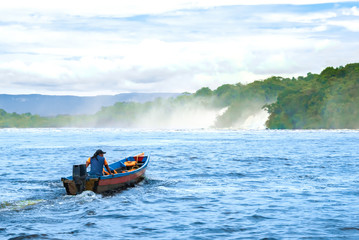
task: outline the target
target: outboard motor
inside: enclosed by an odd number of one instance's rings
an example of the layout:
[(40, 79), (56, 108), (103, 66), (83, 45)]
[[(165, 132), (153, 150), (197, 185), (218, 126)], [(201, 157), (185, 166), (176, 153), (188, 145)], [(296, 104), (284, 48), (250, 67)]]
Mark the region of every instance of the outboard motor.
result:
[(76, 185), (78, 193), (80, 193), (84, 191), (85, 189), (86, 180), (87, 176), (86, 164), (81, 164), (79, 165), (73, 165), (73, 179)]

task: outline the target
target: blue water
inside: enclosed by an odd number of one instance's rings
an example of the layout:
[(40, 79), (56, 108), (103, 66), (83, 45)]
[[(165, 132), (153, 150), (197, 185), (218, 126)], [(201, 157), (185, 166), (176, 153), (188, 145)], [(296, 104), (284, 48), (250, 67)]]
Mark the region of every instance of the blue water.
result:
[[(130, 131), (113, 129), (1, 129), (0, 134), (0, 239), (233, 239), (359, 239), (359, 131), (190, 131)], [(72, 165), (83, 163), (98, 148), (103, 149), (109, 162), (142, 152), (151, 153), (151, 162), (146, 174), (146, 179), (134, 187), (110, 196), (103, 196), (88, 192), (75, 196), (66, 196), (60, 177), (71, 175)]]

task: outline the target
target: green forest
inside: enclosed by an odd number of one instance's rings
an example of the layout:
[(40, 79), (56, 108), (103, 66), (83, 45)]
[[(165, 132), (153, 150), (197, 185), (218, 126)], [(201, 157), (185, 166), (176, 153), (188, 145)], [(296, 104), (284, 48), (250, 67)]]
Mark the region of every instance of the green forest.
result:
[(174, 98), (156, 100), (144, 103), (128, 102), (119, 102), (109, 107), (104, 107), (94, 115), (61, 115), (54, 117), (43, 117), (28, 113), (24, 114), (8, 113), (0, 109), (0, 127), (4, 128), (67, 127), (153, 127), (159, 128), (169, 126), (175, 121), (206, 121), (206, 117), (214, 120), (210, 127), (219, 128), (230, 128), (235, 127), (250, 116), (261, 111), (266, 111), (270, 114), (265, 126), (270, 129), (359, 129), (359, 62), (336, 68), (328, 67), (319, 74), (309, 73), (305, 76), (294, 78), (271, 77), (261, 81), (257, 81), (244, 85), (240, 83), (223, 85), (214, 90), (204, 87), (192, 94), (186, 93)]

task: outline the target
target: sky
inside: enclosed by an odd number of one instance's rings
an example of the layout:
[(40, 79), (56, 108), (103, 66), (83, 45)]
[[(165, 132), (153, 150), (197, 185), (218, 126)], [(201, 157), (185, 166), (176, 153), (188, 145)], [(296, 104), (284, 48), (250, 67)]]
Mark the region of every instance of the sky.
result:
[(359, 61), (359, 1), (321, 0), (254, 0), (250, 1), (236, 0), (199, 0), (195, 1), (179, 0), (137, 0), (67, 1), (12, 0), (0, 2), (0, 94), (38, 94), (87, 96), (100, 95), (110, 95), (129, 92), (194, 92), (202, 87), (214, 89), (223, 84), (248, 83), (273, 76), (292, 77), (305, 76), (308, 72), (319, 73), (328, 66), (337, 67)]

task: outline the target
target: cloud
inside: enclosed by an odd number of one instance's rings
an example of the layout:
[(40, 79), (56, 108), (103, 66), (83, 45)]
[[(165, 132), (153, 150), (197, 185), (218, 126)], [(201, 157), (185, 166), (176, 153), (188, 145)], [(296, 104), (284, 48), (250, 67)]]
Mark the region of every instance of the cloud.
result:
[(343, 12), (343, 15), (355, 16), (359, 16), (359, 11), (358, 7), (354, 6), (354, 7), (347, 9), (343, 9), (342, 14)]
[(308, 72), (319, 72), (328, 65), (336, 66), (358, 61), (358, 52), (353, 51), (359, 44), (357, 40), (358, 24), (358, 3), (337, 1), (315, 1), (316, 5), (307, 1), (279, 1), (254, 1), (249, 4), (244, 1), (157, 1), (109, 1), (90, 3), (76, 0), (72, 5), (67, 1), (51, 3), (39, 1), (9, 1), (3, 4), (0, 10), (0, 53), (0, 85), (3, 93), (44, 93), (84, 95), (111, 94), (122, 92), (175, 92), (194, 91), (203, 86), (215, 88), (224, 83), (248, 82), (274, 75), (291, 76), (304, 75)]
[(295, 5), (310, 5), (317, 4), (349, 2), (346, 0), (254, 0), (250, 1), (244, 0), (199, 0), (195, 1), (185, 0), (172, 0), (174, 1), (158, 0), (147, 1), (139, 0), (126, 1), (108, 0), (97, 1), (79, 0), (75, 1), (69, 0), (65, 0), (53, 2), (38, 0), (27, 1), (25, 0), (13, 0), (2, 3), (2, 9), (7, 9), (14, 10), (18, 9), (23, 11), (44, 12), (50, 12), (51, 14), (62, 13), (73, 15), (90, 16), (117, 16), (122, 17), (131, 16), (135, 16), (143, 14), (149, 14), (153, 15), (187, 9), (205, 9), (215, 7), (253, 5), (276, 5), (280, 4)]
[(347, 20), (333, 21), (329, 21), (328, 23), (329, 25), (338, 26), (345, 28), (350, 31), (353, 32), (359, 32), (359, 19), (357, 20)]

